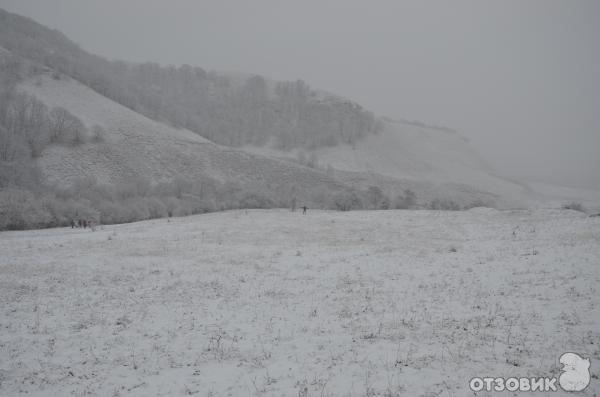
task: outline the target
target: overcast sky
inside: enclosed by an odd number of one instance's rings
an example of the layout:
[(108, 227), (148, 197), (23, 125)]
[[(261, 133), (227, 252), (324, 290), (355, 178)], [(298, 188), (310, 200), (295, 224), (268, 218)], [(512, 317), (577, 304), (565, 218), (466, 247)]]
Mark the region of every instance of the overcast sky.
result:
[(60, 30), (87, 50), (111, 58), (132, 61), (154, 61), (164, 64), (192, 64), (206, 69), (244, 71), (276, 79), (303, 79), (312, 85), (350, 98), (381, 115), (414, 119), (455, 128), (468, 138), (499, 172), (508, 176), (572, 185), (600, 187), (600, 0), (435, 1), (367, 0), (239, 0), (0, 0), (0, 7), (30, 17), (50, 27)]

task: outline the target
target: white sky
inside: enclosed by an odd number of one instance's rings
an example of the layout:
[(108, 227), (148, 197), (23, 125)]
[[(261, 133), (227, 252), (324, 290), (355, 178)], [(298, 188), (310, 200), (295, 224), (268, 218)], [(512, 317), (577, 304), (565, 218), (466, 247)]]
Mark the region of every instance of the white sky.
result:
[(350, 98), (381, 115), (414, 119), (459, 129), (502, 174), (518, 178), (600, 188), (600, 1), (592, 0), (405, 1), (397, 0), (295, 0), (239, 0), (0, 0), (0, 7), (30, 17), (50, 27), (60, 30), (87, 50), (107, 57), (132, 61), (154, 61), (164, 64), (192, 64), (208, 69), (245, 71), (276, 79), (303, 79), (312, 85)]

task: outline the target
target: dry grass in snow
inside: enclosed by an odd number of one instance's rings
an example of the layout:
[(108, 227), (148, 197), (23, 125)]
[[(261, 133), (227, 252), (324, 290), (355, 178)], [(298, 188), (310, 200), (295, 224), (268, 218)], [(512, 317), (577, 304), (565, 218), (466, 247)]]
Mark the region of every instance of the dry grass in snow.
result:
[(307, 216), (287, 211), (238, 211), (104, 227), (97, 231), (63, 229), (0, 233), (0, 395), (62, 396), (71, 395), (132, 396), (471, 396), (467, 381), (474, 376), (559, 376), (558, 356), (570, 350), (591, 358), (592, 383), (581, 396), (592, 396), (600, 390), (598, 375), (600, 364), (600, 220), (568, 210), (506, 211), (475, 209), (465, 212), (397, 211), (339, 213), (310, 211)]

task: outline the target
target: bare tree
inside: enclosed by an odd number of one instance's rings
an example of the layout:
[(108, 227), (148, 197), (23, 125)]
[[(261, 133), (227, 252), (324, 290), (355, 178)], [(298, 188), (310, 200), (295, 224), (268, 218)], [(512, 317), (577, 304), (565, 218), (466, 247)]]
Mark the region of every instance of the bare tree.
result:
[(25, 146), (24, 145), (17, 135), (11, 133), (7, 129), (0, 125), (0, 161), (8, 162), (12, 162), (24, 156), (26, 152)]
[(403, 194), (397, 196), (393, 206), (397, 209), (410, 209), (416, 207), (416, 195), (412, 190), (406, 189)]
[(49, 139), (51, 143), (59, 143), (66, 144), (68, 143), (76, 145), (81, 144), (85, 142), (85, 136), (87, 129), (81, 121), (67, 110), (61, 107), (56, 107), (51, 110), (49, 117), (50, 117)]

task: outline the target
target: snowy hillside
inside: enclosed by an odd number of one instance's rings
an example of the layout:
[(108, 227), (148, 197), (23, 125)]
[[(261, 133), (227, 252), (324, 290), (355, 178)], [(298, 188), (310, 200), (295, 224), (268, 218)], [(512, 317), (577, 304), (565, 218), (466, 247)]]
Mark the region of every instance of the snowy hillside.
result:
[[(360, 179), (357, 173), (369, 175), (382, 180), (389, 186), (408, 187), (428, 197), (447, 197), (462, 201), (468, 196), (502, 206), (525, 206), (536, 195), (525, 185), (496, 176), (491, 168), (468, 143), (468, 141), (455, 132), (443, 129), (387, 120), (384, 129), (376, 135), (370, 135), (352, 145), (341, 145), (329, 148), (320, 148), (302, 155), (307, 156), (315, 155), (320, 166), (325, 167), (330, 166), (337, 170), (351, 172), (345, 175), (349, 180)], [(245, 148), (249, 151), (274, 157), (297, 158), (299, 151), (286, 151), (251, 146)]]
[(480, 208), (462, 212), (408, 211), (332, 212), (310, 211), (306, 216), (284, 210), (236, 211), (103, 227), (95, 232), (71, 228), (0, 233), (0, 395), (209, 396), (469, 396), (468, 381), (475, 376), (559, 376), (559, 355), (574, 351), (591, 360), (591, 384), (580, 396), (596, 396), (600, 391), (598, 380), (600, 353), (600, 296), (596, 290), (600, 281), (600, 218), (591, 218), (574, 211), (499, 211)]
[(149, 119), (106, 98), (80, 83), (65, 76), (55, 79), (47, 75), (41, 75), (21, 84), (20, 88), (43, 102), (49, 107), (62, 106), (79, 118), (90, 128), (96, 125), (102, 126), (106, 132), (104, 142), (90, 143), (75, 147), (52, 145), (45, 149), (39, 163), (46, 179), (51, 183), (68, 184), (77, 178), (93, 177), (102, 183), (119, 183), (139, 176), (154, 182), (180, 177), (192, 180), (207, 176), (222, 181), (233, 181), (247, 184), (260, 183), (278, 189), (285, 189), (294, 185), (302, 198), (302, 192), (321, 187), (326, 191), (344, 188), (342, 184), (324, 173), (300, 165), (252, 154), (236, 149), (217, 145), (185, 129), (176, 129)]
[[(266, 147), (247, 146), (243, 150), (217, 145), (193, 132), (154, 121), (115, 102), (65, 75), (58, 79), (51, 77), (52, 72), (47, 70), (44, 74), (28, 79), (19, 88), (41, 100), (48, 108), (63, 107), (82, 120), (88, 128), (98, 125), (106, 131), (104, 141), (76, 146), (51, 145), (46, 148), (38, 162), (46, 181), (52, 184), (67, 185), (77, 179), (90, 176), (102, 183), (117, 183), (141, 177), (153, 182), (171, 180), (177, 177), (193, 180), (206, 177), (252, 185), (260, 184), (280, 192), (296, 191), (298, 200), (320, 206), (312, 198), (315, 191), (332, 193), (350, 187), (364, 191), (371, 186), (378, 186), (392, 198), (406, 189), (416, 192), (419, 202), (423, 205), (437, 199), (449, 199), (463, 206), (475, 202), (505, 208), (540, 206), (558, 207), (566, 201), (584, 201), (590, 209), (598, 209), (597, 194), (585, 201), (575, 191), (556, 193), (556, 189), (531, 189), (526, 185), (499, 177), (457, 132), (412, 123), (387, 120), (379, 133), (368, 135), (350, 145), (346, 144), (309, 151), (299, 150), (284, 151)], [(318, 164), (312, 168), (298, 164), (297, 159), (301, 152), (306, 156), (314, 156)]]
[[(392, 196), (409, 188), (416, 192), (420, 202), (426, 203), (437, 198), (447, 198), (464, 205), (477, 201), (500, 207), (558, 206), (569, 200), (582, 201), (592, 208), (598, 208), (598, 194), (581, 196), (581, 191), (543, 188), (532, 190), (526, 185), (498, 177), (461, 136), (455, 132), (407, 123), (386, 121), (384, 130), (375, 135), (370, 135), (352, 145), (341, 145), (313, 150), (318, 162), (316, 169), (297, 164), (298, 151), (282, 151), (267, 147), (246, 147), (242, 150), (217, 145), (185, 129), (177, 129), (149, 119), (106, 98), (80, 83), (65, 76), (57, 80), (45, 74), (28, 80), (19, 87), (44, 102), (49, 107), (62, 106), (79, 118), (90, 128), (95, 125), (101, 125), (106, 131), (105, 143), (87, 144), (79, 147), (49, 146), (39, 161), (43, 173), (50, 183), (67, 184), (77, 178), (92, 176), (102, 183), (114, 183), (141, 176), (152, 181), (168, 180), (177, 177), (193, 179), (208, 176), (223, 181), (235, 181), (245, 183), (266, 183), (284, 190), (295, 184), (301, 200), (310, 201), (308, 196), (302, 198), (302, 192), (320, 186), (325, 190), (335, 190), (350, 186), (363, 190), (375, 184)], [(326, 172), (327, 165), (332, 167), (336, 172)]]
[[(281, 198), (282, 192), (297, 191), (299, 200), (325, 207), (322, 200), (312, 200), (316, 196), (331, 198), (337, 192), (350, 189), (364, 191), (376, 185), (392, 200), (409, 189), (415, 192), (419, 206), (429, 206), (433, 201), (444, 200), (460, 207), (476, 205), (516, 208), (561, 205), (563, 201), (585, 201), (572, 190), (568, 196), (550, 189), (533, 190), (528, 185), (498, 176), (458, 133), (448, 129), (428, 126), (419, 122), (384, 120), (351, 100), (311, 87), (303, 81), (273, 81), (256, 74), (207, 71), (197, 66), (163, 67), (155, 63), (133, 64), (108, 60), (87, 52), (65, 36), (30, 19), (0, 10), (0, 45), (0, 58), (18, 58), (27, 72), (13, 74), (10, 61), (3, 71), (16, 82), (27, 76), (28, 80), (19, 87), (42, 101), (48, 108), (63, 107), (78, 118), (90, 129), (100, 125), (107, 132), (104, 142), (80, 145), (47, 144), (44, 138), (29, 137), (29, 141), (43, 141), (43, 155), (37, 160), (46, 182), (64, 186), (81, 177), (94, 177), (98, 182), (111, 184), (143, 178), (152, 182), (171, 180), (178, 177), (190, 180), (208, 177), (221, 181), (263, 187)], [(594, 196), (589, 202), (591, 208), (599, 208)], [(39, 154), (34, 146), (31, 159), (37, 159)], [(46, 75), (31, 78), (42, 70)], [(298, 163), (300, 156), (311, 160)], [(12, 131), (12, 137), (25, 134)]]
[(55, 79), (47, 73), (27, 80), (19, 88), (36, 97), (49, 107), (64, 107), (90, 128), (99, 124), (106, 132), (103, 142), (86, 144), (74, 147), (54, 145), (47, 147), (38, 161), (45, 178), (49, 183), (68, 184), (79, 178), (91, 176), (101, 183), (117, 183), (140, 177), (156, 182), (176, 178), (196, 179), (206, 176), (223, 181), (234, 181), (247, 184), (259, 183), (271, 186), (280, 191), (290, 190), (293, 186), (301, 201), (312, 202), (308, 193), (318, 190), (331, 192), (349, 187), (365, 190), (370, 186), (379, 186), (392, 197), (408, 189), (415, 191), (420, 202), (424, 204), (438, 198), (450, 199), (462, 205), (477, 201), (504, 207), (526, 206), (526, 189), (522, 186), (496, 177), (486, 171), (487, 167), (459, 136), (453, 133), (388, 123), (382, 132), (362, 139), (353, 146), (345, 145), (315, 150), (322, 166), (325, 162), (335, 168), (334, 174), (322, 167), (310, 168), (281, 157), (292, 156), (295, 152), (282, 152), (249, 146), (243, 150), (217, 145), (190, 131), (175, 128), (152, 120), (120, 105), (67, 76)]

